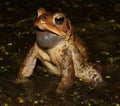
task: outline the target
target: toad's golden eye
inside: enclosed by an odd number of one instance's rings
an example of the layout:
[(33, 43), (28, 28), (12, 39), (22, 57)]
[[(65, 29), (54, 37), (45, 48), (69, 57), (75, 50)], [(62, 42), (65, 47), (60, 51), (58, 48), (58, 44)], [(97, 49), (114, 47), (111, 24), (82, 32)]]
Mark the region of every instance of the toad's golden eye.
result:
[(62, 14), (57, 14), (54, 18), (54, 23), (58, 25), (64, 24), (63, 23), (65, 19), (65, 16)]

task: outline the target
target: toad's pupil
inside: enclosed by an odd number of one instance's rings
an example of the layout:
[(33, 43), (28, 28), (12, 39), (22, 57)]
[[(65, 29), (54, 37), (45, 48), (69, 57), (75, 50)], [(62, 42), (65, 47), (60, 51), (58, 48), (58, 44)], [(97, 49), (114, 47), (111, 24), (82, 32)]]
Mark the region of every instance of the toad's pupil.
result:
[(55, 19), (55, 23), (59, 25), (63, 23), (64, 21), (64, 17), (62, 16), (60, 17), (56, 17)]

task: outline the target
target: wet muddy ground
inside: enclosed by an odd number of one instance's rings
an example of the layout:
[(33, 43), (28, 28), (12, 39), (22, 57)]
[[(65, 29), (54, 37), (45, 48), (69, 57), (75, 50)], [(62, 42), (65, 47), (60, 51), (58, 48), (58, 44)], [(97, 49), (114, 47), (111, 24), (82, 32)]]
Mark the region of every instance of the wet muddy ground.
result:
[[(85, 0), (87, 1), (81, 0), (69, 1), (65, 0), (61, 1), (56, 0), (56, 1), (43, 0), (39, 1), (40, 0), (32, 1), (26, 0), (18, 1), (13, 0), (9, 1), (1, 0), (0, 3), (0, 106), (120, 106), (120, 22), (120, 2), (116, 0), (108, 0), (104, 1), (94, 0)], [(43, 7), (50, 11), (62, 11), (71, 19), (72, 23), (80, 37), (85, 41), (89, 49), (89, 57), (92, 62), (96, 62), (102, 65), (103, 69), (104, 77), (106, 82), (106, 86), (98, 88), (94, 88), (86, 84), (81, 81), (76, 80), (73, 88), (64, 95), (58, 96), (55, 92), (56, 87), (60, 79), (59, 77), (47, 73), (45, 68), (38, 60), (35, 70), (34, 74), (30, 77), (30, 81), (24, 84), (15, 84), (14, 81), (17, 76), (18, 70), (24, 58), (30, 47), (34, 44), (35, 38), (35, 32), (33, 27), (33, 23), (36, 16), (36, 12), (39, 7)]]

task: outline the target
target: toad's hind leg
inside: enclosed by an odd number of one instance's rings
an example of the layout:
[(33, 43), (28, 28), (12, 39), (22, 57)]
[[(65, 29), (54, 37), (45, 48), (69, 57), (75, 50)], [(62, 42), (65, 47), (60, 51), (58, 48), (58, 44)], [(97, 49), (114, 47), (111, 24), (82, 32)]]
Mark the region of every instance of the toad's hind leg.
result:
[(93, 86), (96, 86), (94, 87), (99, 86), (100, 86), (105, 84), (102, 73), (102, 69), (101, 66), (100, 66), (96, 64), (85, 64), (87, 65), (82, 65), (80, 69), (78, 70), (76, 70), (75, 75), (75, 76), (81, 79), (83, 79), (83, 81), (93, 84)]
[(28, 77), (32, 75), (34, 68), (36, 64), (37, 56), (37, 51), (34, 49), (36, 49), (34, 45), (30, 50), (23, 62), (19, 70), (18, 76), (18, 80), (19, 79), (23, 80), (28, 78)]

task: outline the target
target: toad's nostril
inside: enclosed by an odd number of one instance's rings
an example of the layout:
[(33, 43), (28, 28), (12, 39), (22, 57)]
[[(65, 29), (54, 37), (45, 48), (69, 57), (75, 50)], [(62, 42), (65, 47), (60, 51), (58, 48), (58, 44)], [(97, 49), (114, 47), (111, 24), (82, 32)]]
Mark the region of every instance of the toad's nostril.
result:
[(42, 16), (40, 20), (41, 20), (41, 23), (45, 23), (47, 18), (45, 17), (47, 16)]

